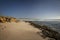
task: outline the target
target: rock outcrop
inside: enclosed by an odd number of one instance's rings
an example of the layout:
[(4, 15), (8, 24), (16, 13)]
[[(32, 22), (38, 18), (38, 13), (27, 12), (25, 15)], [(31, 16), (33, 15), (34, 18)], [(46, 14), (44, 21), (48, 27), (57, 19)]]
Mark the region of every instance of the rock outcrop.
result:
[(16, 18), (12, 17), (10, 17), (0, 16), (0, 22), (4, 23), (7, 22), (16, 22), (17, 21)]

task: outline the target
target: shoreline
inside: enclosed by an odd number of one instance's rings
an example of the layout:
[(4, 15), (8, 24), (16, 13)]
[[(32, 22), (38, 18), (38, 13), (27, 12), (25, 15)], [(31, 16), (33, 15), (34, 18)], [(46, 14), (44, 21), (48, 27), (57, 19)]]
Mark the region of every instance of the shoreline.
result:
[(25, 21), (28, 22), (33, 26), (36, 28), (39, 28), (37, 29), (42, 30), (43, 35), (45, 35), (45, 37), (54, 38), (56, 40), (60, 40), (60, 33), (52, 29), (45, 25), (42, 26), (37, 24), (33, 23), (33, 21)]

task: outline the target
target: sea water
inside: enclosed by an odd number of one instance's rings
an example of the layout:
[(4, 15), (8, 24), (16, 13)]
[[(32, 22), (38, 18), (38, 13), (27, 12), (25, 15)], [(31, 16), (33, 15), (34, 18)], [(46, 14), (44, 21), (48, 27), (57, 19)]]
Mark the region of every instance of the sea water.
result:
[(54, 30), (59, 32), (60, 34), (60, 22), (58, 21), (33, 21), (33, 23), (41, 25), (45, 25), (53, 29)]

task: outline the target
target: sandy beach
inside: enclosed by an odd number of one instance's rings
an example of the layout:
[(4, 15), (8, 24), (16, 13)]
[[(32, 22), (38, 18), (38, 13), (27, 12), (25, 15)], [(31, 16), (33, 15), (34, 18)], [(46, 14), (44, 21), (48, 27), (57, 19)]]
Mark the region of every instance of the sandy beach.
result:
[(30, 23), (22, 21), (21, 21), (17, 23), (12, 22), (10, 23), (0, 23), (0, 40), (46, 40), (48, 39), (44, 39), (38, 34), (36, 33), (41, 31), (40, 30), (36, 28), (35, 28), (31, 25), (30, 24)]

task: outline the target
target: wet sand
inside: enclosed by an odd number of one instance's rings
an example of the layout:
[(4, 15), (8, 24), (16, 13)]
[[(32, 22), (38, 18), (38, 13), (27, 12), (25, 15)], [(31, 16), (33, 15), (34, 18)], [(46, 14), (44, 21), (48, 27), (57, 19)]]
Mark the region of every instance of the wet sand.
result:
[(0, 23), (0, 40), (46, 40), (48, 39), (44, 39), (39, 35), (36, 33), (42, 31), (38, 29), (33, 27), (33, 26), (29, 24), (31, 23), (27, 23), (23, 21), (18, 22), (20, 23), (13, 23), (15, 22), (9, 23)]

